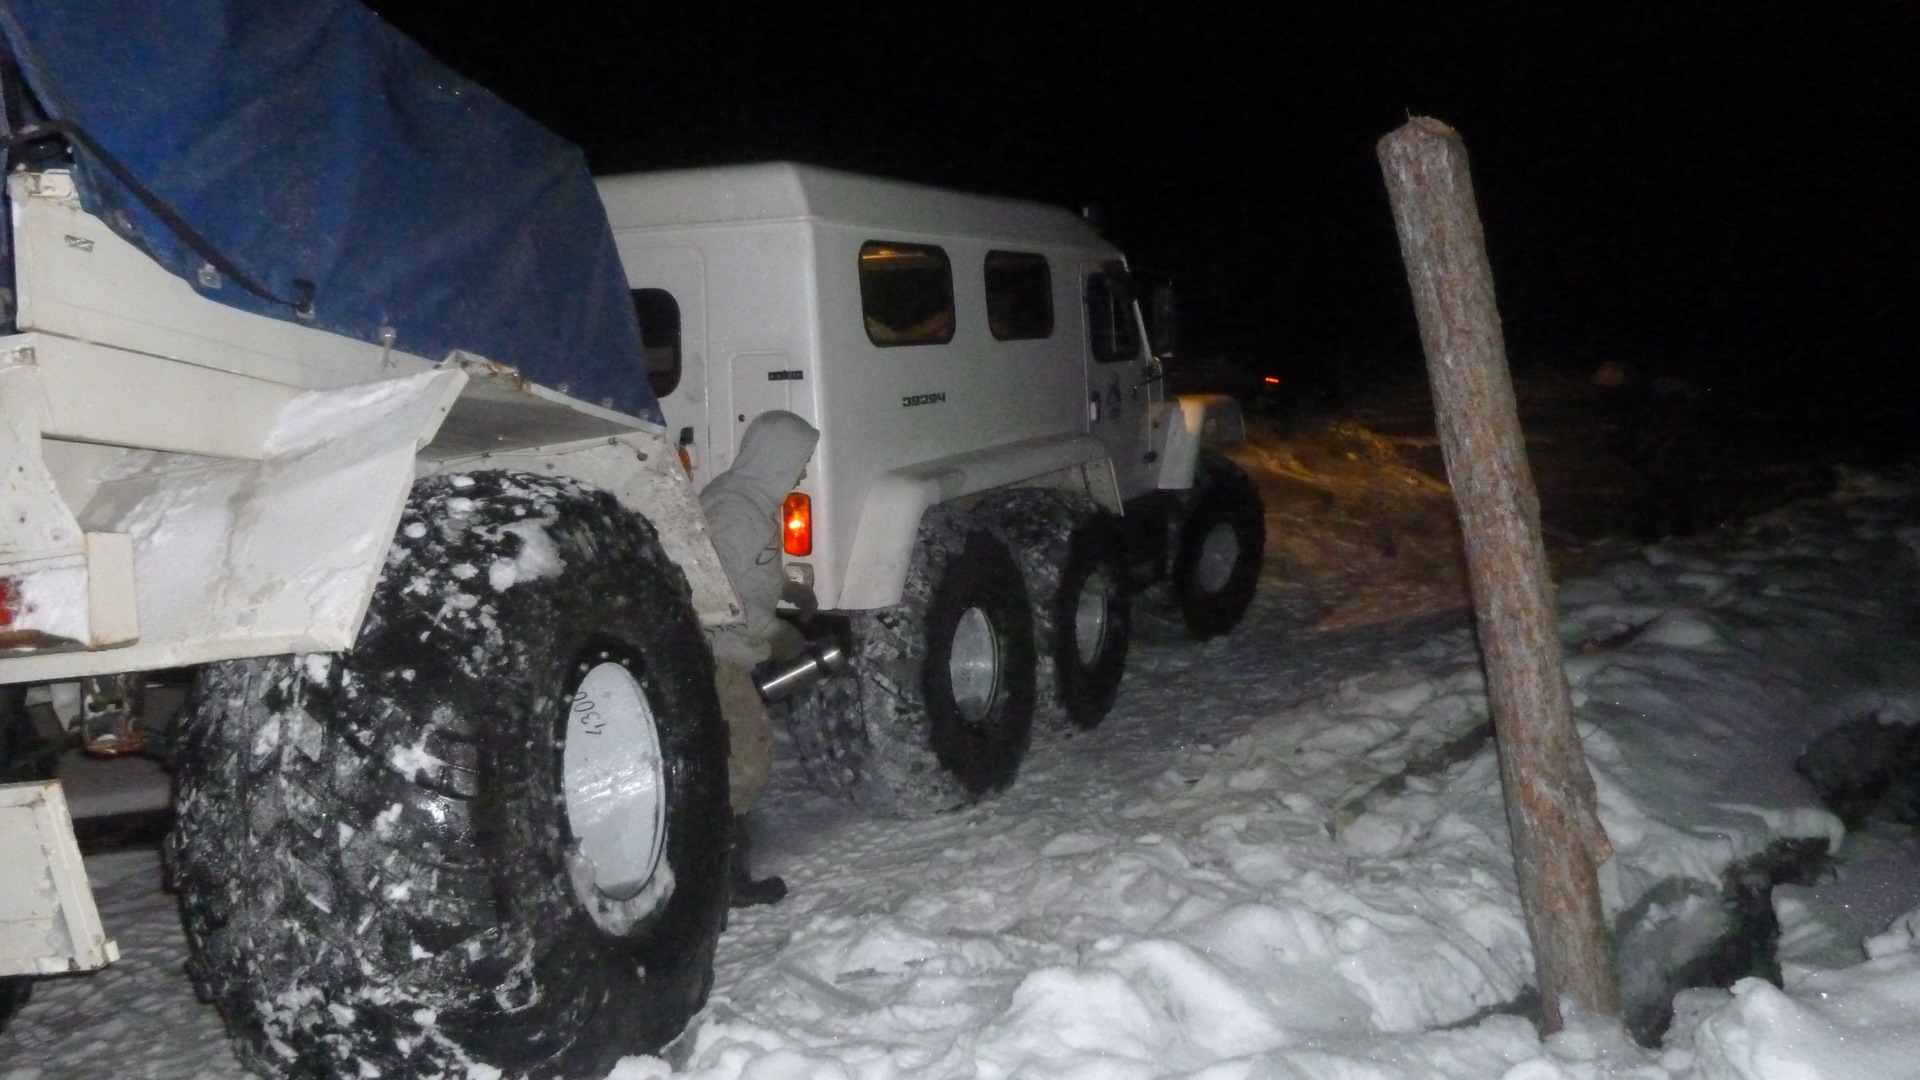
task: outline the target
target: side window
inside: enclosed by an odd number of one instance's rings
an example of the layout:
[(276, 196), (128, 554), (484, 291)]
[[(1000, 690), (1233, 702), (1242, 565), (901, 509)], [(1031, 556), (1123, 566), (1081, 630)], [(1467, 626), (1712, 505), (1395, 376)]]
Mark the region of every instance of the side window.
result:
[(1054, 325), (1050, 273), (1046, 258), (1040, 254), (1006, 251), (989, 251), (985, 258), (984, 277), (989, 326), (994, 338), (1001, 340), (1039, 339), (1051, 336)]
[(656, 288), (631, 289), (631, 296), (641, 335), (643, 364), (647, 379), (656, 396), (663, 398), (672, 394), (680, 382), (682, 370), (682, 349), (681, 316), (678, 303), (668, 291)]
[(955, 323), (951, 266), (945, 251), (937, 246), (874, 241), (863, 244), (859, 254), (859, 282), (867, 337), (877, 346), (944, 344), (952, 339)]
[(1090, 347), (1096, 362), (1107, 363), (1138, 360), (1141, 355), (1141, 342), (1134, 314), (1134, 291), (1131, 278), (1124, 267), (1116, 266), (1088, 276), (1086, 290)]

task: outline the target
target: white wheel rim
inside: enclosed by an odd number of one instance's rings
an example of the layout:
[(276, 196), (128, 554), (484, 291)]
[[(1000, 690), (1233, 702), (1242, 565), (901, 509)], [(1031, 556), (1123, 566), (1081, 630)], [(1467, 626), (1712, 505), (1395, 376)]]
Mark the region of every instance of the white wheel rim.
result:
[(961, 614), (954, 633), (949, 658), (949, 676), (956, 707), (962, 718), (969, 723), (978, 723), (990, 714), (996, 701), (999, 687), (1000, 650), (997, 634), (988, 616), (980, 608), (971, 607)]
[(1107, 632), (1108, 618), (1108, 592), (1104, 579), (1096, 573), (1088, 577), (1083, 583), (1076, 602), (1074, 617), (1074, 638), (1079, 658), (1084, 662), (1090, 662), (1098, 657)]
[(638, 894), (656, 872), (664, 849), (666, 797), (663, 757), (655, 717), (645, 694), (630, 670), (616, 662), (599, 662), (588, 671), (571, 701), (563, 750), (563, 788), (572, 834), (592, 871), (590, 883), (576, 879), (576, 888), (598, 894), (581, 898), (591, 906), (602, 900), (624, 901)]
[(1236, 532), (1229, 522), (1218, 522), (1210, 529), (1202, 543), (1194, 571), (1194, 578), (1201, 592), (1210, 594), (1221, 591), (1228, 584), (1238, 559), (1240, 546)]

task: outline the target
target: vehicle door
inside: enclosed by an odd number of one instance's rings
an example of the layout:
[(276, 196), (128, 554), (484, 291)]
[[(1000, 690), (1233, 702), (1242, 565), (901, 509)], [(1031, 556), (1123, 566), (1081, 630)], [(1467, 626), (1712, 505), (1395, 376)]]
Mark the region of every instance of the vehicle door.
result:
[(1106, 442), (1123, 500), (1153, 489), (1156, 485), (1152, 432), (1153, 406), (1159, 395), (1159, 382), (1137, 309), (1134, 282), (1127, 268), (1119, 263), (1089, 263), (1082, 266), (1087, 335), (1087, 411), (1089, 431)]

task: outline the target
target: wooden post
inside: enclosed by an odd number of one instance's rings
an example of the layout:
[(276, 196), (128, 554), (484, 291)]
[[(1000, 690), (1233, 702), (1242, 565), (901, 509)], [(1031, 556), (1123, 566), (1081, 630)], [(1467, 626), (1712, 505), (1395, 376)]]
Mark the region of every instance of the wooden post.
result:
[(1463, 143), (1451, 127), (1430, 118), (1415, 118), (1379, 141), (1378, 148), (1418, 318), (1446, 467), (1462, 526), (1516, 867), (1549, 1033), (1561, 1029), (1570, 1010), (1619, 1017), (1620, 999), (1597, 882), (1597, 864), (1612, 852), (1595, 810), (1595, 790), (1574, 724), (1539, 522), (1538, 499), (1526, 460), (1489, 265)]

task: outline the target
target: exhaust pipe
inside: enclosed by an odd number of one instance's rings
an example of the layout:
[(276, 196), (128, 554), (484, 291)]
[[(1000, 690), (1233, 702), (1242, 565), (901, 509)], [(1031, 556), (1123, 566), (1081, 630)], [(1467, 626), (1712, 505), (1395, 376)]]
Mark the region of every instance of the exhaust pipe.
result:
[(845, 654), (840, 644), (830, 638), (810, 641), (798, 656), (783, 664), (768, 663), (757, 666), (754, 673), (756, 687), (763, 700), (770, 702), (781, 700), (818, 683), (823, 679), (845, 669)]

